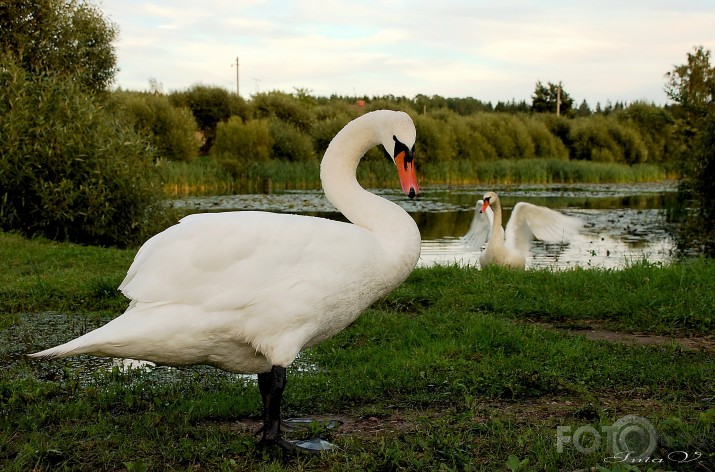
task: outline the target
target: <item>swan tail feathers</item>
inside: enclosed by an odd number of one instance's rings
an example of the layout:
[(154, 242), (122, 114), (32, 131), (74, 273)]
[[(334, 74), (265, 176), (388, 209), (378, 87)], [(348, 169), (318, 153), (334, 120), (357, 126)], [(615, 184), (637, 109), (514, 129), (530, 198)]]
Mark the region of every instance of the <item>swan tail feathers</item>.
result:
[(58, 358), (66, 357), (83, 354), (95, 354), (97, 345), (96, 338), (97, 330), (96, 330), (60, 345), (37, 352), (36, 353), (28, 354), (29, 357), (45, 359)]
[(58, 346), (34, 353), (28, 354), (29, 357), (36, 358), (45, 359), (58, 358), (65, 357), (73, 355), (82, 354), (85, 346), (81, 345), (77, 346), (73, 346), (74, 342), (70, 342)]

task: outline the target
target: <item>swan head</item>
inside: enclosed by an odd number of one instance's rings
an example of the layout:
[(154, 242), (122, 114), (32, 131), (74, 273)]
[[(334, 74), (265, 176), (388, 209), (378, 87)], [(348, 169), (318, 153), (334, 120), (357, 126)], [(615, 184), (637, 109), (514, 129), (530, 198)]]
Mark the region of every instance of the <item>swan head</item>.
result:
[(496, 193), (491, 191), (484, 194), (483, 200), (479, 200), (482, 202), (480, 210), (480, 213), (484, 213), (488, 208), (499, 200), (499, 199)]
[(411, 199), (415, 197), (419, 192), (419, 187), (417, 182), (414, 159), (414, 155), (416, 138), (416, 130), (412, 119), (405, 112), (394, 112), (390, 125), (382, 128), (382, 135), (381, 142), (386, 152), (397, 168), (403, 192)]

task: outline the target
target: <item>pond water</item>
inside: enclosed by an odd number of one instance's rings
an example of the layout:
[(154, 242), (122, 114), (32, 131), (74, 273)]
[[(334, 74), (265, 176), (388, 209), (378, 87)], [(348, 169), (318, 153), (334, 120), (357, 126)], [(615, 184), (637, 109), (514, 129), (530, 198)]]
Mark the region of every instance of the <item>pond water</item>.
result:
[[(552, 244), (534, 241), (527, 259), (527, 268), (547, 268), (560, 269), (578, 266), (585, 267), (620, 268), (630, 263), (646, 259), (651, 262), (669, 262), (674, 255), (674, 242), (665, 225), (664, 207), (667, 199), (675, 197), (676, 187), (672, 182), (639, 184), (590, 184), (498, 186), (428, 186), (421, 188), (420, 197), (410, 201), (397, 189), (372, 191), (400, 205), (415, 218), (422, 235), (422, 253), (418, 265), (453, 264), (478, 266), (479, 250), (470, 249), (460, 238), (467, 232), (474, 214), (476, 201), (488, 190), (496, 191), (500, 197), (506, 222), (515, 203), (522, 201), (545, 206), (582, 219), (586, 224), (577, 239), (566, 245)], [(171, 205), (188, 212), (205, 211), (256, 210), (313, 215), (345, 221), (319, 190), (311, 191), (290, 191), (272, 194), (193, 197), (173, 200)]]

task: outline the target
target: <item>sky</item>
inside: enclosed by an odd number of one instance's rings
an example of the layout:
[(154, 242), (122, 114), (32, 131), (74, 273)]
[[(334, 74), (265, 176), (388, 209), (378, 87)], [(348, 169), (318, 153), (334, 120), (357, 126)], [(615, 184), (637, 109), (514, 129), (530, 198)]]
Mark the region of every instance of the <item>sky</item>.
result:
[(644, 101), (661, 105), (669, 102), (664, 92), (665, 74), (687, 61), (687, 54), (697, 46), (715, 50), (715, 1), (663, 0), (576, 1), (389, 0), (346, 1), (328, 0), (170, 0), (104, 0), (96, 5), (119, 30), (116, 50), (119, 70), (114, 86), (131, 90), (150, 90), (150, 78), (160, 84), (164, 92), (181, 91), (199, 84), (237, 90), (244, 99), (261, 92), (280, 91), (291, 93), (301, 90), (315, 96), (413, 96), (471, 97), (494, 104), (513, 100), (530, 102), (537, 82), (560, 84), (579, 105), (584, 99), (593, 109), (597, 103)]

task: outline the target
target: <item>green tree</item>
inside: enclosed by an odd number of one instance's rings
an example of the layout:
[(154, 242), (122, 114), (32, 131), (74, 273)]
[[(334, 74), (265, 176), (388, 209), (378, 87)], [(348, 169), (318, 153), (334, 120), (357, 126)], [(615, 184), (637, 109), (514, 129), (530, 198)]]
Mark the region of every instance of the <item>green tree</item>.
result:
[(539, 113), (557, 113), (557, 109), (560, 114), (565, 114), (572, 109), (574, 100), (569, 95), (563, 88), (561, 83), (557, 84), (548, 82), (546, 86), (541, 83), (541, 81), (537, 81), (534, 93), (532, 96), (532, 111)]
[(679, 109), (685, 114), (686, 119), (697, 119), (706, 115), (715, 101), (715, 69), (710, 65), (711, 50), (703, 50), (703, 46), (694, 47), (693, 53), (687, 53), (687, 64), (677, 66), (665, 75), (666, 79), (665, 91), (668, 97), (679, 105)]
[(17, 231), (27, 236), (41, 235), (51, 239), (121, 247), (135, 245), (154, 232), (160, 224), (160, 214), (164, 211), (157, 174), (154, 169), (152, 148), (145, 139), (134, 131), (121, 114), (112, 113), (81, 90), (79, 83), (56, 76), (44, 77), (39, 81), (7, 56), (0, 54), (0, 229)]
[(267, 120), (252, 120), (244, 122), (240, 117), (235, 116), (226, 121), (218, 124), (215, 142), (211, 150), (211, 154), (222, 166), (228, 172), (234, 177), (238, 177), (246, 166), (256, 165), (255, 163), (268, 161), (272, 156), (273, 141)]
[(113, 94), (113, 100), (121, 111), (125, 112), (133, 121), (135, 130), (148, 137), (157, 150), (159, 158), (175, 161), (191, 161), (197, 156), (200, 143), (197, 135), (197, 124), (189, 109), (173, 107), (166, 96), (157, 94), (129, 92), (118, 92)]
[(305, 133), (309, 132), (315, 120), (312, 114), (308, 108), (305, 99), (297, 98), (281, 92), (257, 93), (253, 98), (253, 105), (255, 113), (258, 118), (269, 118), (274, 117), (292, 125), (298, 130)]
[(113, 81), (116, 73), (116, 56), (113, 44), (117, 31), (116, 26), (106, 19), (100, 10), (83, 0), (25, 0), (21, 1), (0, 1), (0, 51), (12, 56), (21, 67), (34, 76), (59, 76), (78, 82), (85, 92), (98, 92), (107, 90)]
[(693, 242), (697, 249), (709, 257), (715, 257), (715, 112), (711, 110), (701, 122), (702, 130), (698, 135), (693, 151), (693, 158), (690, 165), (692, 166), (689, 187), (695, 198), (697, 206), (697, 211), (693, 222), (698, 230)]
[(238, 116), (245, 120), (249, 117), (248, 109), (243, 100), (223, 88), (203, 85), (194, 85), (187, 91), (174, 93), (169, 96), (170, 100), (174, 106), (183, 107), (190, 109), (200, 130), (204, 136), (204, 142), (201, 148), (202, 154), (207, 154), (213, 145), (216, 135), (217, 125), (221, 122), (226, 122), (232, 116)]
[(677, 104), (673, 108), (677, 118), (676, 126), (682, 165), (679, 192), (681, 201), (692, 199), (696, 207), (695, 211), (683, 218), (679, 227), (679, 241), (681, 248), (701, 252), (710, 257), (715, 257), (715, 224), (713, 220), (715, 213), (715, 147), (715, 69), (710, 63), (711, 52), (700, 46), (687, 55), (687, 64), (675, 66), (673, 70), (666, 74), (666, 94)]
[(584, 99), (579, 106), (576, 111), (576, 116), (581, 117), (586, 117), (591, 115), (591, 110), (586, 100)]

